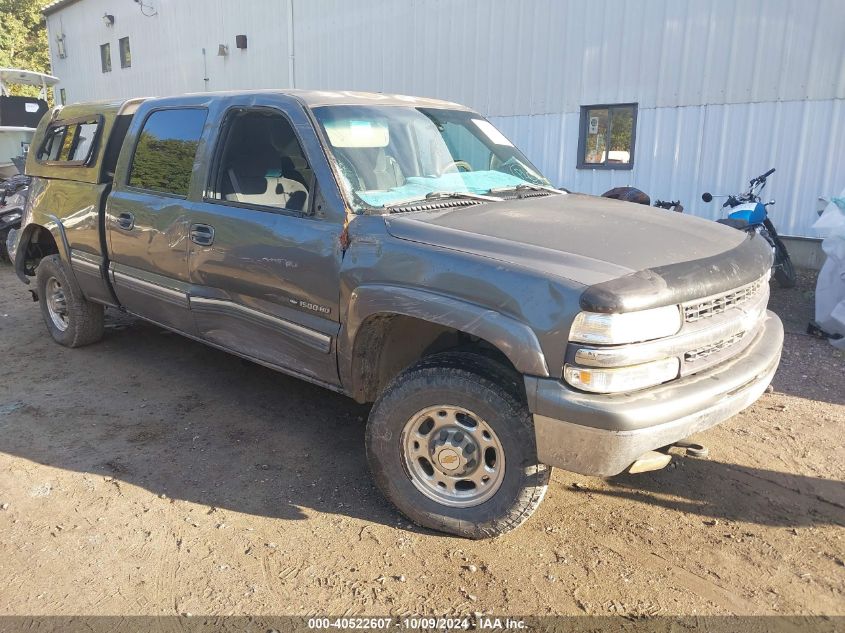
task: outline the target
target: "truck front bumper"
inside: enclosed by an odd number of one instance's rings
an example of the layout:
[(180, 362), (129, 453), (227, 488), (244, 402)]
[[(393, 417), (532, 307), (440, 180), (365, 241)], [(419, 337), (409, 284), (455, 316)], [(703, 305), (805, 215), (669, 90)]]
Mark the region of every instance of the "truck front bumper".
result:
[(529, 407), (533, 414), (539, 462), (586, 475), (611, 476), (621, 473), (646, 452), (669, 445), (722, 422), (749, 406), (760, 397), (773, 378), (779, 362), (783, 343), (783, 326), (775, 313), (767, 312), (767, 317), (754, 342), (739, 355), (713, 368), (661, 386), (629, 394), (602, 395), (577, 392), (558, 380), (525, 376)]

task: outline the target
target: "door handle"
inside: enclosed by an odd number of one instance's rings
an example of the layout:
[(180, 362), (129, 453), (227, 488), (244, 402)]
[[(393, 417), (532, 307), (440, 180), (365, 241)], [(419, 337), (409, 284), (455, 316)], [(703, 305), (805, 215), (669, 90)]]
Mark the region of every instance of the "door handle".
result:
[(191, 241), (198, 245), (205, 246), (209, 246), (213, 244), (214, 238), (214, 229), (212, 226), (204, 224), (192, 224), (190, 230), (190, 237)]
[(125, 230), (132, 230), (134, 226), (134, 215), (128, 212), (124, 212), (119, 214), (116, 221), (119, 227)]

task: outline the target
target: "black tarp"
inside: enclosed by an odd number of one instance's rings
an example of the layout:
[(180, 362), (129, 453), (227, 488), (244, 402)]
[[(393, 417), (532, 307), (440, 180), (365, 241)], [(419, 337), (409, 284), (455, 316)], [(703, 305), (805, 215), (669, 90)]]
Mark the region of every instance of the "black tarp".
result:
[(0, 126), (25, 127), (35, 128), (44, 114), (48, 110), (48, 106), (46, 102), (35, 97), (15, 96), (0, 96)]

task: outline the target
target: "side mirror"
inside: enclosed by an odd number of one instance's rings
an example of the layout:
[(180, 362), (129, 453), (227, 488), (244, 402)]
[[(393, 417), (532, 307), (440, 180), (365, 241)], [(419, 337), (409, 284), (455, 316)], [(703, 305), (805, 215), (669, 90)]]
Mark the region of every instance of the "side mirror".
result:
[(706, 203), (708, 203), (712, 201), (713, 197), (709, 192), (705, 192), (702, 196), (702, 200)]

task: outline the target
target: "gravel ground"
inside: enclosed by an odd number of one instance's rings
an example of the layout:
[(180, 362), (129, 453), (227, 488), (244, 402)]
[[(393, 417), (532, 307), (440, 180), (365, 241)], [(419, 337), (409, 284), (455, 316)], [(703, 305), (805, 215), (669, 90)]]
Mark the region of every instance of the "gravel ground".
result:
[(0, 267), (0, 343), (3, 377), (0, 393), (0, 614), (440, 614), (474, 613), (647, 615), (710, 614), (845, 614), (845, 476), (845, 357), (827, 343), (803, 334), (812, 312), (812, 275), (803, 273), (797, 290), (773, 290), (772, 305), (788, 327), (784, 355), (772, 392), (746, 411), (696, 439), (711, 448), (708, 460), (679, 457), (663, 472), (601, 480), (556, 471), (541, 510), (519, 530), (492, 541), (474, 542), (435, 534), (411, 526), (382, 500), (368, 478), (362, 447), (366, 409), (342, 397), (113, 313), (103, 343), (71, 351), (50, 342), (36, 305), (8, 267)]

